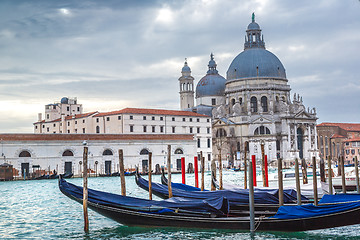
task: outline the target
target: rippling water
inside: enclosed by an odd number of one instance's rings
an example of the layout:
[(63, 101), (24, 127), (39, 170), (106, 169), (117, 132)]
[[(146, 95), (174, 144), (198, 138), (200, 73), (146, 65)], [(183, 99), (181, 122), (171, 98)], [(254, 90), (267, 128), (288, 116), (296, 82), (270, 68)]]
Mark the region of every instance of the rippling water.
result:
[[(165, 228), (161, 229), (151, 228), (125, 227), (89, 209), (90, 232), (86, 235), (83, 231), (83, 219), (82, 206), (62, 194), (58, 189), (57, 180), (33, 180), (26, 181), (0, 182), (0, 239), (170, 239), (248, 239), (252, 236), (247, 232), (227, 231), (221, 230), (171, 229)], [(360, 239), (360, 225), (346, 227), (298, 233), (280, 233), (256, 232), (253, 239)], [(110, 177), (106, 178), (89, 178), (89, 188), (116, 193), (120, 194), (120, 182), (119, 177)], [(148, 193), (136, 186), (133, 176), (126, 177), (127, 195), (148, 198)], [(224, 172), (224, 178), (229, 182), (235, 182), (241, 178), (241, 172)], [(82, 185), (82, 179), (69, 179), (68, 181), (78, 185)], [(181, 182), (181, 175), (172, 175), (173, 182)], [(188, 174), (187, 183), (193, 185), (193, 174)], [(160, 176), (153, 176), (153, 181), (160, 182)], [(206, 181), (209, 184), (209, 174)]]

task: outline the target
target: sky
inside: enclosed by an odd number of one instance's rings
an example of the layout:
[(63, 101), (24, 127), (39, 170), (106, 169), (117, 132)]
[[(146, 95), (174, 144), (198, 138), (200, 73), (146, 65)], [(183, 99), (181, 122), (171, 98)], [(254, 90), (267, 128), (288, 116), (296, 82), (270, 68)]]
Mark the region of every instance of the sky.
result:
[(267, 49), (276, 55), (284, 65), (291, 89), (291, 96), (296, 93), (303, 97), (305, 107), (316, 108), (319, 122), (349, 122), (360, 123), (360, 0), (308, 0), (298, 1), (276, 0), (207, 0), (157, 1), (146, 0), (60, 1), (38, 0), (26, 1), (0, 0), (0, 133), (31, 133), (38, 114), (43, 113), (45, 104), (59, 102), (62, 97), (78, 98), (78, 103), (83, 104), (84, 112), (121, 110), (125, 107), (179, 109), (179, 78), (186, 57), (196, 84), (206, 74), (210, 53), (214, 53), (218, 71), (224, 78), (231, 61), (243, 50), (246, 27), (251, 21), (251, 14), (255, 12), (256, 22), (260, 25)]

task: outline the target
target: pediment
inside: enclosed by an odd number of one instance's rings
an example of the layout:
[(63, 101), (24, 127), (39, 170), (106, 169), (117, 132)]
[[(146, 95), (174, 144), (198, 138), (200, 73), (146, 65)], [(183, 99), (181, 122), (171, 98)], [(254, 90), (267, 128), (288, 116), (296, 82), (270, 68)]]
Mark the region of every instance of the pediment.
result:
[(306, 110), (302, 110), (300, 111), (294, 115), (294, 118), (299, 119), (305, 119), (303, 118), (307, 119), (311, 118), (310, 114), (305, 111)]
[(250, 121), (251, 124), (261, 124), (268, 123), (272, 123), (271, 119), (268, 118), (263, 116), (260, 116)]

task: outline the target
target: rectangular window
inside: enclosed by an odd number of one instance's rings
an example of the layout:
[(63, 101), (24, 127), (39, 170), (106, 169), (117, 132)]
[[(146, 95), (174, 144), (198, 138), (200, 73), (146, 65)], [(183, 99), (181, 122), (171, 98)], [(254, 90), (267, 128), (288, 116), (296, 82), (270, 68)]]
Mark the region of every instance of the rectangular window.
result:
[(83, 133), (85, 133), (85, 128), (82, 128)]
[(210, 122), (210, 119), (207, 119), (207, 122)]
[(133, 116), (131, 114), (130, 117), (131, 121), (133, 118)]
[(172, 121), (175, 121), (175, 117), (172, 117)]
[(160, 126), (160, 132), (163, 132), (164, 128), (163, 126)]
[(77, 121), (75, 121), (75, 124), (77, 124)]
[(85, 123), (85, 120), (81, 121), (84, 123)]
[(155, 118), (156, 117), (152, 116), (152, 120), (155, 120)]
[(185, 120), (187, 119), (183, 118), (183, 122), (185, 122)]
[(39, 126), (35, 126), (35, 129), (39, 128), (37, 127)]
[(208, 161), (211, 161), (211, 154), (208, 154)]
[(143, 126), (143, 132), (147, 132), (147, 126)]
[(67, 125), (70, 126), (70, 122), (68, 122)]
[(70, 133), (70, 130), (67, 130), (68, 133)]
[(133, 132), (134, 130), (134, 126), (132, 125), (130, 125), (130, 132)]
[(110, 117), (107, 117), (106, 120), (109, 121), (110, 121)]
[(47, 119), (49, 119), (49, 114), (47, 114)]
[(197, 133), (200, 133), (200, 127), (197, 127)]
[(54, 122), (53, 127), (56, 127), (56, 124)]
[(75, 133), (77, 133), (77, 129), (75, 129)]
[(97, 124), (99, 122), (99, 118), (97, 118), (96, 120)]
[(193, 129), (194, 128), (190, 127), (190, 133), (193, 133)]
[(192, 122), (192, 118), (189, 118), (189, 121)]
[(160, 117), (160, 120), (163, 121), (163, 117)]
[(67, 110), (68, 112), (70, 109), (68, 105)]
[(207, 133), (210, 134), (210, 128), (208, 126), (207, 131)]
[(47, 132), (49, 132), (49, 127), (47, 127)]
[(118, 116), (118, 120), (121, 120), (121, 116)]
[(200, 120), (201, 119), (197, 118), (197, 122), (200, 122)]
[(42, 128), (45, 128), (45, 125), (42, 125)]
[(152, 132), (155, 132), (155, 126), (152, 126)]
[(143, 120), (146, 120), (146, 116), (143, 116)]
[(79, 112), (80, 111), (80, 107), (77, 107), (77, 111)]
[(200, 148), (201, 147), (200, 140), (198, 137), (197, 142), (197, 147)]
[(175, 127), (172, 127), (172, 133), (175, 133)]
[(211, 146), (211, 140), (209, 139), (207, 139), (207, 147), (210, 148)]
[(216, 105), (216, 100), (217, 99), (213, 98), (210, 100), (212, 101), (212, 105)]

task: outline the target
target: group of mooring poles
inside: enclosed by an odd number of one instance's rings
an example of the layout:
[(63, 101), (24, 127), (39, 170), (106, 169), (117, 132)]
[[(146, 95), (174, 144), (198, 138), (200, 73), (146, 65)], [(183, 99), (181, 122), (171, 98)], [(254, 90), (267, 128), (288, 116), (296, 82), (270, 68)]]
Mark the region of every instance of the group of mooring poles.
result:
[[(256, 160), (254, 155), (250, 158), (248, 176), (247, 175), (247, 151), (245, 151), (244, 178), (244, 188), (247, 189), (247, 177), (249, 180), (249, 199), (250, 221), (250, 232), (255, 233), (255, 221), (254, 190), (254, 186), (256, 186)], [(83, 202), (84, 224), (84, 231), (89, 232), (89, 224), (87, 207), (88, 195), (88, 183), (87, 179), (88, 167), (88, 148), (84, 142), (83, 163)], [(124, 164), (123, 150), (119, 148), (119, 162), (121, 186), (121, 194), (126, 197), (125, 171)], [(278, 180), (279, 206), (284, 205), (283, 190), (283, 183), (282, 160), (280, 157), (278, 160)], [(295, 170), (297, 199), (297, 204), (301, 206), (301, 192), (300, 185), (299, 162), (297, 158), (295, 160)], [(314, 156), (312, 159), (313, 182), (314, 200), (314, 205), (318, 205), (317, 179), (316, 168), (316, 159)], [(171, 145), (168, 145), (167, 158), (168, 182), (168, 188), (169, 198), (172, 198), (171, 177)], [(263, 187), (269, 187), (268, 182), (267, 157), (262, 150), (262, 165)], [(331, 160), (329, 156), (327, 159), (328, 169), (329, 194), (333, 194)], [(148, 175), (149, 179), (149, 199), (152, 200), (152, 188), (151, 184), (152, 170), (152, 154), (150, 151), (149, 156), (149, 171)], [(200, 152), (201, 172), (201, 191), (204, 191), (204, 183), (205, 161), (202, 152)], [(344, 160), (343, 156), (340, 160), (340, 164), (342, 180), (342, 189), (343, 193), (346, 193), (346, 188), (344, 164)], [(358, 160), (355, 155), (355, 165), (356, 187), (357, 193), (360, 194), (360, 187), (358, 165)], [(199, 186), (198, 177), (198, 157), (194, 157), (195, 187)], [(303, 181), (304, 184), (308, 182), (306, 168), (306, 163), (304, 159), (301, 161)], [(181, 158), (182, 179), (182, 183), (185, 184), (185, 159)], [(221, 155), (219, 161), (220, 189), (222, 189), (222, 170)], [(321, 170), (324, 162), (320, 162)]]

